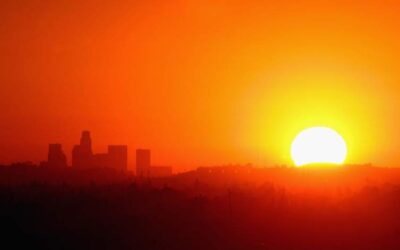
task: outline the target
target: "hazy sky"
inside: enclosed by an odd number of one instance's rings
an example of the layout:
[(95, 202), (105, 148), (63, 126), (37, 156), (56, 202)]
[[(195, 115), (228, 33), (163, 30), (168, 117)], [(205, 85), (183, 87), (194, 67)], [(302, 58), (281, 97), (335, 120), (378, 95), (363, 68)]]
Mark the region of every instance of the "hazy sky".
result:
[(291, 141), (298, 132), (309, 126), (324, 125), (336, 129), (347, 141), (349, 149), (348, 162), (372, 162), (379, 165), (400, 163), (400, 42), (400, 6), (398, 1), (284, 1), (221, 1), (217, 0), (197, 1), (147, 1), (1, 0), (0, 5), (0, 122), (0, 162), (31, 159), (38, 162), (46, 158), (48, 142), (61, 142), (70, 160), (72, 144), (78, 143), (81, 129), (91, 129), (96, 152), (106, 151), (106, 144), (124, 143), (130, 146), (130, 162), (134, 160), (134, 149), (139, 146), (152, 148), (154, 163), (171, 164), (181, 169), (207, 164), (240, 163), (252, 162), (258, 164), (290, 163), (289, 151)]

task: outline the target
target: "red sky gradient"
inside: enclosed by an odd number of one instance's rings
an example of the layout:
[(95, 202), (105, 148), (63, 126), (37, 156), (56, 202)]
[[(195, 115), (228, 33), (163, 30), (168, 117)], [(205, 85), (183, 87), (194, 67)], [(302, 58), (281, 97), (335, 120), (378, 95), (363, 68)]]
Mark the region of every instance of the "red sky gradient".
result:
[(321, 125), (332, 127), (344, 136), (349, 148), (348, 162), (396, 165), (400, 163), (400, 74), (400, 6), (398, 1), (293, 1), (218, 1), (112, 1), (36, 0), (26, 1), (4, 0), (0, 2), (0, 120), (0, 162), (23, 160), (39, 161), (45, 159), (49, 142), (61, 142), (70, 160), (71, 146), (77, 143), (82, 129), (91, 129), (96, 152), (105, 151), (107, 144), (124, 143), (130, 146), (130, 161), (132, 167), (135, 147), (152, 148), (154, 163), (175, 165), (178, 171), (206, 164), (242, 163), (269, 164), (290, 164), (290, 143), (297, 133), (306, 127)]

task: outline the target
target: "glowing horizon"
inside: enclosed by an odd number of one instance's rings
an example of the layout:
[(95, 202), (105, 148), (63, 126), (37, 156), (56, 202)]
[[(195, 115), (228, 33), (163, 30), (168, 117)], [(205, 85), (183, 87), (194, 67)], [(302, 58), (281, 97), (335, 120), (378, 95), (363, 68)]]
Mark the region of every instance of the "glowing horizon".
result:
[(400, 165), (400, 128), (400, 68), (399, 17), (400, 5), (395, 1), (337, 1), (333, 2), (310, 0), (295, 2), (289, 0), (258, 2), (239, 0), (232, 3), (220, 1), (138, 1), (131, 3), (124, 1), (59, 1), (28, 1), (22, 5), (15, 1), (1, 1), (0, 13), (3, 18), (0, 35), (2, 43), (0, 109), (2, 124), (0, 128), (0, 163), (29, 160), (39, 162), (46, 157), (47, 143), (62, 143), (69, 160), (72, 149), (81, 130), (90, 129), (95, 137), (94, 150), (104, 152), (108, 143), (129, 145), (129, 165), (134, 166), (134, 148), (150, 148), (157, 153), (156, 163), (168, 163), (180, 170), (193, 169), (200, 165), (207, 165), (250, 162), (256, 165), (288, 164), (292, 162), (289, 149), (293, 139), (300, 130), (317, 124), (336, 129), (346, 140), (348, 151), (347, 162), (372, 162), (379, 165)]

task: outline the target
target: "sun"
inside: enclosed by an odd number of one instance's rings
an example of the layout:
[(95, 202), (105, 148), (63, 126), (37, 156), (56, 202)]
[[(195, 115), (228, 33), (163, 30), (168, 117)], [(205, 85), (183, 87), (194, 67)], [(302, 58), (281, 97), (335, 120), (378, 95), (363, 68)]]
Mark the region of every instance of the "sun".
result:
[(344, 163), (347, 153), (347, 148), (346, 143), (342, 136), (333, 129), (325, 127), (313, 127), (304, 130), (297, 135), (291, 146), (291, 156), (296, 166), (299, 167), (311, 164), (332, 164), (339, 165)]

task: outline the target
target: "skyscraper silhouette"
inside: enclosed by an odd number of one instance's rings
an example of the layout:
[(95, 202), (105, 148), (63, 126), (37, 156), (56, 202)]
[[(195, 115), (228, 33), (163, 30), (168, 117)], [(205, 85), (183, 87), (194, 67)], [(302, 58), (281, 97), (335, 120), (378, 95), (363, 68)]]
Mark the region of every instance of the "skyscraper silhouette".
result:
[(136, 152), (136, 172), (137, 176), (142, 176), (140, 177), (147, 176), (150, 174), (151, 158), (151, 154), (150, 150), (146, 149), (137, 149)]
[(81, 149), (85, 151), (86, 153), (91, 154), (92, 154), (92, 143), (90, 133), (90, 131), (83, 131), (81, 136), (80, 143)]
[(51, 167), (66, 167), (67, 165), (67, 160), (65, 155), (63, 151), (62, 152), (62, 148), (61, 144), (49, 144), (48, 158), (47, 165)]
[(89, 131), (83, 131), (81, 135), (80, 143), (79, 145), (75, 145), (72, 152), (72, 165), (73, 167), (82, 168), (91, 168), (93, 164), (93, 157), (90, 133)]
[(72, 166), (78, 168), (113, 168), (119, 170), (126, 171), (128, 163), (128, 147), (125, 145), (109, 145), (107, 153), (100, 153), (94, 154), (92, 150), (92, 143), (91, 136), (89, 131), (83, 131), (81, 135), (80, 141), (80, 145), (75, 145), (72, 152)]

